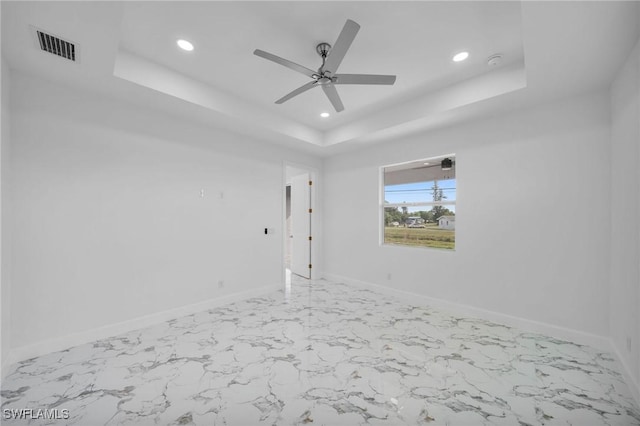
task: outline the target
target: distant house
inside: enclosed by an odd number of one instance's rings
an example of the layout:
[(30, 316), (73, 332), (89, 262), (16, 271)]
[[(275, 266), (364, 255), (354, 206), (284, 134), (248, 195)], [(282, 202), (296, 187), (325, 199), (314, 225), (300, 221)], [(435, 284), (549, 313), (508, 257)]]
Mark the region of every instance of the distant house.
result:
[(439, 228), (446, 229), (451, 229), (451, 230), (455, 229), (455, 216), (451, 216), (445, 215), (446, 216), (441, 216), (438, 220), (438, 224)]

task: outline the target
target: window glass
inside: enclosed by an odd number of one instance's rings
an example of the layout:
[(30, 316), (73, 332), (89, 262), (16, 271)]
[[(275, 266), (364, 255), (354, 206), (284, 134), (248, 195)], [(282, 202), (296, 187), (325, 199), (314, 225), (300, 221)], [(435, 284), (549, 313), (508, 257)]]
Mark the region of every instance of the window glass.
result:
[[(422, 160), (418, 160), (403, 164), (383, 167), (383, 199), (382, 210), (383, 244), (387, 244), (448, 249), (455, 249), (455, 218), (457, 197), (455, 171), (455, 155)], [(450, 169), (447, 165), (445, 159), (450, 160)]]

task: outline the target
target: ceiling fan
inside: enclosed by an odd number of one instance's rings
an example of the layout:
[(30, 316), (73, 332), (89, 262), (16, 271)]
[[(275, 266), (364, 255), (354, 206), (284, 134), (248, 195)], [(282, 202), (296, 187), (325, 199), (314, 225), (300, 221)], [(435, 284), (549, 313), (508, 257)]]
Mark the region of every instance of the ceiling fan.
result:
[(253, 52), (254, 54), (299, 72), (313, 79), (308, 83), (296, 89), (275, 102), (277, 104), (281, 104), (302, 93), (320, 85), (337, 113), (345, 109), (334, 85), (347, 84), (386, 85), (393, 85), (396, 79), (396, 75), (350, 74), (337, 74), (337, 70), (360, 28), (359, 24), (351, 20), (347, 20), (333, 47), (325, 42), (316, 45), (316, 51), (322, 58), (322, 66), (316, 71), (264, 51), (257, 49)]

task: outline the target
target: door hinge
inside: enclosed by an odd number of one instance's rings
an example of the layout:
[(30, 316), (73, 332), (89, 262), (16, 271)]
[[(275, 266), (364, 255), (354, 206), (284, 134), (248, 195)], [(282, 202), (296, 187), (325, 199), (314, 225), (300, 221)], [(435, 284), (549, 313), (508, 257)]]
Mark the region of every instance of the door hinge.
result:
[(313, 183), (310, 179), (309, 184), (310, 187), (311, 185), (312, 187)]
[(312, 213), (313, 212), (311, 208), (307, 211), (310, 213)]
[(309, 264), (309, 269), (312, 269), (312, 264)]
[(310, 242), (312, 240), (312, 236), (310, 236), (308, 238)]

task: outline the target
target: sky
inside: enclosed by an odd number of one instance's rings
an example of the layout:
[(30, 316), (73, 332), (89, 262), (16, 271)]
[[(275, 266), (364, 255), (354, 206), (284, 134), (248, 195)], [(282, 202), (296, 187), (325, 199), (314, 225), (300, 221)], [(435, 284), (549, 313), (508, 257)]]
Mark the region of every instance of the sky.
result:
[[(433, 181), (428, 182), (422, 182), (393, 185), (389, 185), (385, 186), (385, 200), (389, 203), (402, 203), (404, 202), (411, 203), (424, 201), (429, 202), (433, 201), (432, 191)], [(443, 201), (456, 201), (456, 183), (455, 179), (437, 181), (439, 188), (443, 190), (443, 195), (447, 198)], [(432, 208), (428, 206), (424, 207), (409, 207), (408, 212), (421, 211), (427, 211)], [(455, 211), (455, 206), (446, 206), (450, 211)]]

